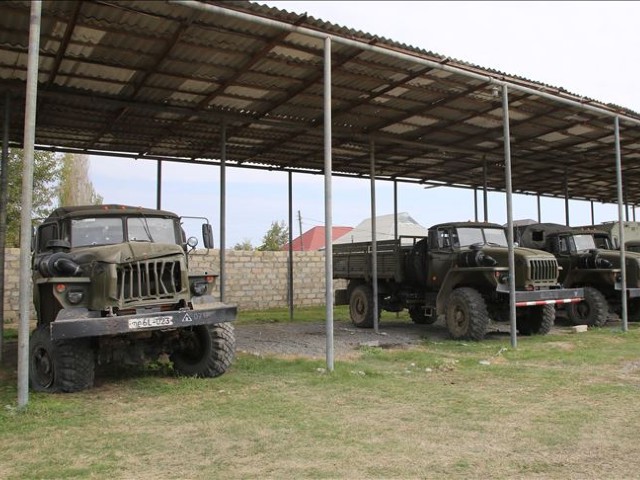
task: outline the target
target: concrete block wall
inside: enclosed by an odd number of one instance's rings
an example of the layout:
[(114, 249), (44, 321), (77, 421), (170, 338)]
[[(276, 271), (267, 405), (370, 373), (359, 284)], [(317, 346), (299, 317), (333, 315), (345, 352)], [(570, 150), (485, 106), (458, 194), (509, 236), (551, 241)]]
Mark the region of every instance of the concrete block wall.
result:
[[(237, 304), (240, 310), (256, 310), (288, 306), (288, 252), (234, 251), (229, 249), (226, 253), (226, 302)], [(293, 252), (293, 281), (294, 292), (293, 299), (295, 307), (325, 305), (325, 252), (312, 252)], [(16, 322), (19, 317), (19, 249), (15, 248), (6, 248), (4, 311), (6, 324)], [(199, 251), (190, 256), (190, 270), (195, 273), (205, 272), (219, 274), (220, 250), (212, 250), (207, 254)], [(345, 282), (341, 280), (334, 280), (334, 288), (345, 288)], [(219, 295), (219, 281), (214, 295)]]

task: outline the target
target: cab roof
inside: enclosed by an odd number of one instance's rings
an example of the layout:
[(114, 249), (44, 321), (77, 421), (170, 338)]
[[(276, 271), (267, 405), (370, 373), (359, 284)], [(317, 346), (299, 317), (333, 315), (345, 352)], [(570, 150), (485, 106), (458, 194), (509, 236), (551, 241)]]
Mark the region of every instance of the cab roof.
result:
[(179, 218), (175, 213), (167, 211), (134, 206), (110, 204), (104, 205), (92, 205), (74, 206), (60, 207), (56, 209), (47, 217), (46, 221), (55, 220), (60, 220), (65, 218), (95, 216), (120, 216), (129, 215), (156, 216)]

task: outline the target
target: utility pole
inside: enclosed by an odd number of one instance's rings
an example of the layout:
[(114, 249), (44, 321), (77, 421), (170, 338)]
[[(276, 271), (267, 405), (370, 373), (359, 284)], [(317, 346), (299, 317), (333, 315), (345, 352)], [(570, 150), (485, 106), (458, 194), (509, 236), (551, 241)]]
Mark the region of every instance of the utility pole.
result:
[(299, 233), (301, 242), (301, 251), (304, 251), (303, 237), (302, 234), (302, 220), (300, 210), (298, 210), (298, 217), (299, 229)]

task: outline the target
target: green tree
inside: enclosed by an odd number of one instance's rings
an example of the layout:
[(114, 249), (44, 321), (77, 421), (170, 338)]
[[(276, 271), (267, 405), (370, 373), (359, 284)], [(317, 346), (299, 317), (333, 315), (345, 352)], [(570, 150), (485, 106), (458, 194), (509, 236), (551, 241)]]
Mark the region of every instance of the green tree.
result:
[(89, 177), (89, 163), (88, 156), (66, 153), (62, 158), (61, 175), (58, 192), (58, 201), (60, 206), (95, 205), (103, 203), (103, 197), (97, 194)]
[(250, 239), (245, 239), (241, 242), (235, 243), (234, 250), (239, 251), (250, 251), (254, 250), (254, 248), (251, 243)]
[[(35, 151), (34, 156), (33, 187), (33, 202), (31, 216), (34, 221), (34, 225), (47, 216), (55, 207), (56, 194), (61, 172), (61, 167), (58, 156), (51, 152)], [(7, 168), (8, 189), (6, 247), (19, 247), (19, 239), (21, 218), (21, 205), (23, 166), (23, 151), (19, 149), (9, 149)]]
[(263, 244), (257, 248), (257, 250), (264, 251), (276, 251), (281, 250), (284, 245), (288, 242), (288, 237), (289, 233), (288, 229), (285, 225), (284, 221), (278, 222), (274, 221), (269, 229), (263, 237)]

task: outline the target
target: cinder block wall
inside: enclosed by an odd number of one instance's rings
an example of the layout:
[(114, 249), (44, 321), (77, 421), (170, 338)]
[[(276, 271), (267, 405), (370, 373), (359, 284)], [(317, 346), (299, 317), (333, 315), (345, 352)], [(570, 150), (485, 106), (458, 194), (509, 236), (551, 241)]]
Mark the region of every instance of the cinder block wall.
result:
[[(226, 253), (226, 302), (237, 304), (240, 310), (256, 310), (288, 306), (288, 252), (233, 251), (229, 249)], [(294, 252), (293, 263), (294, 307), (325, 305), (325, 252), (313, 252)], [(8, 324), (14, 322), (19, 318), (19, 249), (15, 248), (6, 249), (4, 308), (5, 320)], [(219, 274), (220, 250), (212, 250), (207, 254), (199, 251), (190, 256), (190, 271)], [(345, 288), (343, 280), (334, 280), (334, 288)], [(220, 294), (217, 283), (216, 295)]]

